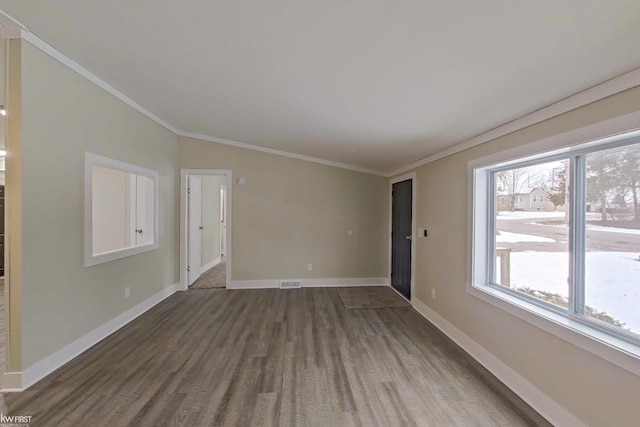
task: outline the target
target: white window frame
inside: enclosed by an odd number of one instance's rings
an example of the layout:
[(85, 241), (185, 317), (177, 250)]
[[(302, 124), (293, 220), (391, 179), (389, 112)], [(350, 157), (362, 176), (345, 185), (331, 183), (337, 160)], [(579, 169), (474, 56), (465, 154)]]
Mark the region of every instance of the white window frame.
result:
[[(488, 261), (492, 264), (493, 244), (489, 237), (493, 222), (489, 213), (494, 201), (488, 196), (492, 191), (489, 173), (497, 167), (506, 168), (515, 167), (583, 154), (605, 145), (609, 148), (627, 144), (630, 138), (640, 138), (640, 112), (612, 119), (487, 156), (468, 162), (468, 231), (469, 241), (467, 259), (467, 292), (472, 295), (504, 311), (640, 376), (640, 346), (636, 337), (618, 333), (611, 333), (611, 329), (596, 325), (574, 315), (554, 309), (548, 304), (490, 284), (491, 268)], [(572, 197), (582, 197), (573, 190)], [(572, 206), (578, 206), (574, 200)], [(575, 219), (576, 214), (570, 216)]]
[[(159, 248), (159, 172), (106, 157), (86, 152), (85, 155), (84, 210), (84, 265), (87, 267), (123, 258), (154, 250)], [(121, 249), (93, 255), (93, 214), (92, 212), (93, 200), (92, 190), (93, 186), (93, 166), (100, 166), (120, 170), (124, 172), (145, 176), (153, 180), (154, 186), (154, 232), (153, 243)]]

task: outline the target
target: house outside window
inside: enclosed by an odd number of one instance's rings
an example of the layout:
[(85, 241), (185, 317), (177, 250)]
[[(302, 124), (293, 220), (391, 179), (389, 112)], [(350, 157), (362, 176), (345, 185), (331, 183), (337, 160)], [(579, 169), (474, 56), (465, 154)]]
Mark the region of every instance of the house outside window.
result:
[[(636, 345), (640, 344), (640, 224), (640, 137), (630, 136), (610, 142), (591, 143), (587, 146), (511, 160), (474, 169), (473, 199), (474, 203), (473, 288), (497, 290), (512, 300), (534, 305), (544, 311), (565, 317), (593, 329)], [(517, 201), (509, 206), (508, 199)]]

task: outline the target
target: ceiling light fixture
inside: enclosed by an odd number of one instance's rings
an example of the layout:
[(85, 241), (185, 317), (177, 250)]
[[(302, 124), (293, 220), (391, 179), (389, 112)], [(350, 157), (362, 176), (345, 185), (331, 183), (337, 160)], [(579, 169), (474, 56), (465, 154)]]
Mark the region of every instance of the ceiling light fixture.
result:
[(0, 105), (0, 115), (5, 116), (7, 115), (7, 112), (4, 106), (5, 105)]

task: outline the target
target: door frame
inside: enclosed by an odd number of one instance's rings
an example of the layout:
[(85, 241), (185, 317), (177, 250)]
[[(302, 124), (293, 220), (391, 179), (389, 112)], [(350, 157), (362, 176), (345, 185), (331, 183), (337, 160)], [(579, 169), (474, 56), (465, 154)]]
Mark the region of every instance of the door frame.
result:
[(180, 168), (180, 217), (179, 221), (180, 235), (180, 281), (177, 291), (186, 291), (188, 288), (188, 277), (187, 273), (188, 257), (187, 237), (188, 235), (187, 201), (188, 193), (188, 175), (203, 175), (226, 176), (227, 196), (226, 217), (227, 221), (226, 238), (226, 287), (228, 288), (231, 281), (232, 261), (232, 192), (233, 188), (232, 183), (233, 177), (232, 170), (214, 169), (186, 169)]
[[(225, 208), (224, 217), (224, 226), (225, 228), (224, 239), (223, 241), (222, 234), (222, 228), (221, 224), (223, 223), (222, 218), (219, 225), (220, 231), (220, 254), (226, 258), (227, 252), (227, 241), (226, 237), (227, 221), (227, 215), (226, 208), (228, 205), (228, 188), (226, 184), (220, 184), (219, 189), (221, 203), (221, 207), (223, 203)], [(224, 254), (221, 247), (223, 247), (222, 242), (224, 241)], [(222, 208), (220, 211), (221, 215), (223, 213)], [(224, 196), (221, 195), (224, 194)]]
[[(202, 263), (202, 207), (203, 201), (202, 192), (203, 182), (202, 175), (190, 174), (187, 177), (187, 207), (186, 211), (187, 231), (187, 238), (186, 242), (187, 254), (187, 286), (191, 286), (203, 274)], [(199, 227), (197, 232), (199, 235), (199, 245), (195, 245), (198, 236), (194, 234), (194, 226)], [(199, 209), (193, 209), (195, 204), (200, 204)], [(196, 259), (198, 268), (193, 265)], [(191, 253), (193, 248), (198, 253)], [(197, 218), (193, 218), (193, 216), (199, 216), (199, 222)], [(198, 224), (194, 224), (197, 220)], [(197, 190), (200, 190), (199, 195)], [(196, 272), (198, 273), (196, 278)]]
[(415, 297), (415, 277), (416, 265), (415, 261), (416, 255), (416, 246), (417, 232), (416, 225), (417, 203), (417, 180), (416, 171), (392, 178), (389, 180), (389, 222), (388, 235), (389, 239), (388, 254), (388, 286), (405, 299), (406, 298), (393, 288), (391, 281), (392, 261), (392, 247), (393, 243), (391, 238), (393, 219), (393, 213), (392, 209), (393, 197), (392, 193), (393, 189), (393, 184), (408, 180), (412, 180), (412, 216), (411, 233), (412, 237), (411, 242), (411, 278), (410, 282), (411, 296), (410, 303)]

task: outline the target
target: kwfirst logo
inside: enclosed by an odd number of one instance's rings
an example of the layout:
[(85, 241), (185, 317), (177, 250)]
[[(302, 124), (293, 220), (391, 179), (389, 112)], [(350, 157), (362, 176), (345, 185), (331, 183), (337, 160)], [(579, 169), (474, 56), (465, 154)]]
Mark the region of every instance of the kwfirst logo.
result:
[(9, 427), (28, 426), (31, 422), (33, 416), (29, 416), (17, 415), (11, 416), (0, 413), (0, 427)]

